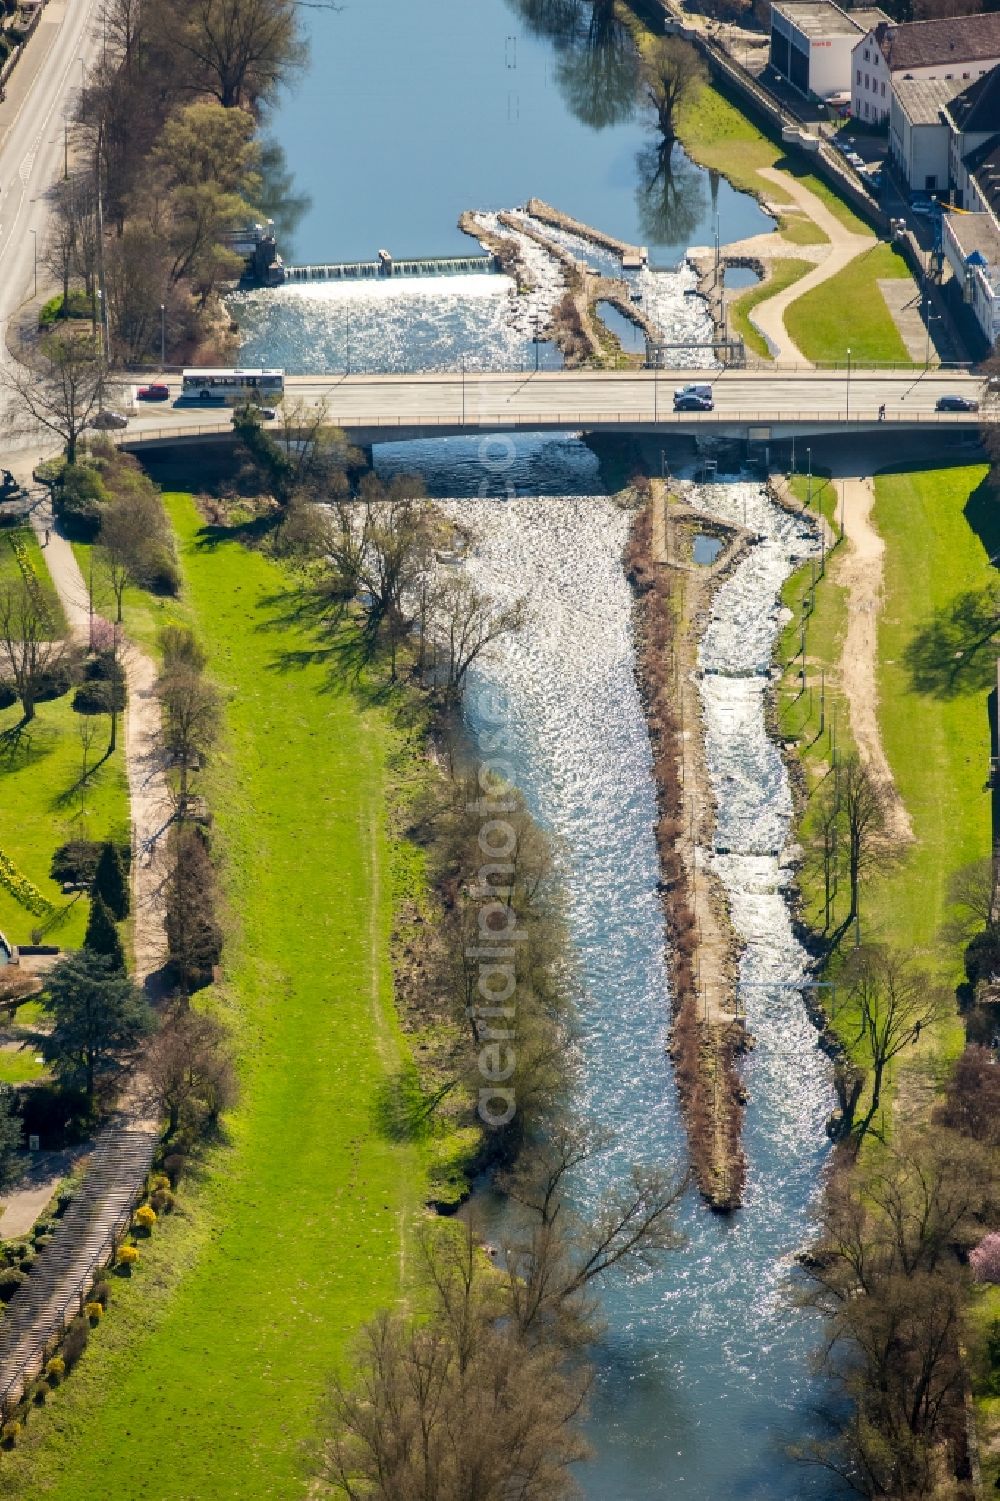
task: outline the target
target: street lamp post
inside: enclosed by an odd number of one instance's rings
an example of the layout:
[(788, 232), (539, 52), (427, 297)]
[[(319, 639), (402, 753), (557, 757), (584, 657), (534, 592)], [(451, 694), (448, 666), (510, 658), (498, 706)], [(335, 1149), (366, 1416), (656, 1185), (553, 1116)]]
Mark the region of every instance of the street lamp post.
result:
[(812, 475), (811, 456), (811, 447), (807, 447), (807, 506), (811, 508)]
[(850, 384), (851, 374), (851, 350), (848, 346), (847, 352), (846, 404), (845, 419), (849, 419)]
[(161, 366), (164, 372), (166, 371), (165, 346), (165, 304), (160, 303), (161, 343)]

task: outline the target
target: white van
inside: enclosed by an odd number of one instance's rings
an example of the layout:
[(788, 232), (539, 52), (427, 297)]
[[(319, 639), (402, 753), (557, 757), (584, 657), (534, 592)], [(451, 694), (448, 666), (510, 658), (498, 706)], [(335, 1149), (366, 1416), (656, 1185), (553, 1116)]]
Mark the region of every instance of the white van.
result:
[(674, 397), (695, 396), (711, 401), (713, 396), (711, 383), (690, 383), (674, 389)]

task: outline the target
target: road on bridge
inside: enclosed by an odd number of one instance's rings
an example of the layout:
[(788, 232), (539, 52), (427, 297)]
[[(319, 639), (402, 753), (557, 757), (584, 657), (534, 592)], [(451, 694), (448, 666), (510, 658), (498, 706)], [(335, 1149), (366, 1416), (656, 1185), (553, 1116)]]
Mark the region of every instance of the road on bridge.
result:
[[(966, 371), (860, 370), (785, 370), (565, 372), (411, 375), (293, 376), (286, 379), (286, 402), (324, 403), (330, 421), (352, 432), (390, 436), (397, 427), (411, 435), (424, 431), (597, 428), (631, 430), (652, 425), (691, 428), (725, 425), (815, 425), (822, 428), (878, 422), (878, 408), (884, 404), (886, 423), (976, 425), (976, 414), (934, 412), (938, 397), (950, 393), (982, 398), (983, 381)], [(230, 421), (223, 404), (181, 402), (154, 408), (137, 402), (124, 440), (218, 428)], [(694, 379), (713, 385), (714, 411), (673, 413), (673, 388)], [(180, 396), (180, 380), (169, 380), (172, 396)], [(991, 421), (995, 409), (986, 409), (982, 416)]]

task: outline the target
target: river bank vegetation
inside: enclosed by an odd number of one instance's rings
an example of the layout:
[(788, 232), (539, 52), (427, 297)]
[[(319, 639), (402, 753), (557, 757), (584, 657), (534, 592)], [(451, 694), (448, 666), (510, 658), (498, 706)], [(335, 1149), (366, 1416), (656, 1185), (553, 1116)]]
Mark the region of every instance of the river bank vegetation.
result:
[[(54, 226), (45, 254), (50, 273), (62, 289), (61, 310), (78, 317), (84, 303), (96, 334), (101, 327), (109, 358), (135, 362), (168, 348), (174, 361), (217, 363), (232, 348), (232, 330), (216, 295), (219, 285), (241, 272), (242, 259), (228, 243), (232, 231), (266, 215), (268, 192), (265, 175), (276, 169), (273, 148), (261, 149), (257, 130), (262, 111), (305, 59), (297, 9), (289, 0), (138, 0), (111, 0), (105, 8), (105, 45), (87, 76), (74, 127), (73, 171), (53, 189)], [(48, 345), (64, 345), (76, 336), (60, 331), (50, 311)]]
[[(780, 649), (785, 672), (777, 701), (778, 724), (800, 767), (801, 914), (812, 929), (828, 994), (827, 1023), (839, 1039), (842, 1147), (826, 1200), (824, 1232), (808, 1271), (830, 1324), (830, 1368), (851, 1399), (853, 1416), (825, 1457), (867, 1495), (958, 1494), (974, 1462), (964, 1408), (970, 1375), (988, 1424), (991, 1383), (989, 1299), (972, 1281), (965, 1253), (998, 1223), (995, 1140), (985, 1122), (993, 1075), (976, 1065), (977, 1045), (991, 1030), (991, 964), (975, 960), (989, 916), (991, 817), (988, 771), (991, 740), (988, 700), (995, 663), (987, 654), (989, 609), (977, 615), (974, 603), (992, 598), (996, 544), (991, 483), (982, 465), (876, 473), (872, 519), (884, 546), (884, 600), (877, 630), (878, 726), (894, 788), (913, 830), (906, 838), (886, 796), (852, 897), (848, 848), (829, 846), (830, 785), (869, 755), (854, 732), (858, 707), (846, 690), (843, 659), (852, 574), (851, 535), (830, 554), (818, 583), (800, 573), (785, 595), (794, 612)], [(840, 497), (828, 479), (799, 477), (795, 486), (802, 498), (808, 486), (828, 521), (839, 521)], [(862, 948), (852, 949), (851, 907), (857, 907)]]
[[(696, 648), (693, 631), (707, 603), (705, 588), (681, 572), (667, 568), (668, 558), (655, 556), (653, 507), (660, 507), (660, 527), (665, 533), (665, 495), (655, 481), (634, 523), (624, 565), (637, 598), (637, 660), (651, 743), (658, 804), (657, 836), (663, 909), (670, 943), (672, 1012), (670, 1050), (684, 1115), (692, 1164), (700, 1189), (713, 1208), (725, 1211), (740, 1204), (747, 1164), (741, 1145), (744, 1093), (737, 1062), (746, 1044), (745, 1028), (734, 1016), (726, 1016), (717, 1001), (710, 1016), (702, 1012), (704, 994), (732, 990), (735, 943), (726, 918), (718, 919), (730, 963), (715, 968), (697, 952), (717, 922), (714, 910), (698, 912), (684, 789), (696, 785), (690, 737), (683, 735), (684, 708), (677, 687), (693, 671)], [(723, 902), (720, 892), (712, 892), (717, 906)]]

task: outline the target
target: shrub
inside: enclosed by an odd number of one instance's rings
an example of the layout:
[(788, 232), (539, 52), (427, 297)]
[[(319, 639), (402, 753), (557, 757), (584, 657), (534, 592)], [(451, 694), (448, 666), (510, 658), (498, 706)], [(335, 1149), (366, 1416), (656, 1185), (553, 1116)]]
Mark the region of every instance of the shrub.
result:
[(85, 1317), (81, 1315), (73, 1319), (67, 1327), (62, 1346), (62, 1357), (64, 1365), (64, 1373), (71, 1371), (85, 1351), (89, 1338), (89, 1325)]
[(157, 1220), (157, 1213), (149, 1204), (143, 1204), (136, 1212), (134, 1218), (136, 1226), (146, 1233), (150, 1233)]
[(100, 1321), (104, 1313), (104, 1306), (98, 1301), (90, 1301), (85, 1306), (84, 1312), (90, 1323), (91, 1327), (95, 1327)]
[(125, 706), (125, 692), (124, 685), (103, 680), (88, 679), (75, 692), (72, 706), (75, 711), (82, 714), (110, 714), (114, 708), (121, 713)]
[(56, 1355), (48, 1360), (45, 1367), (45, 1374), (51, 1388), (57, 1386), (66, 1373), (66, 1362), (61, 1356)]
[(108, 1281), (102, 1277), (95, 1282), (91, 1292), (91, 1300), (98, 1303), (106, 1310), (111, 1298), (111, 1290)]
[(1000, 974), (1000, 925), (990, 925), (972, 939), (966, 949), (964, 959), (967, 978), (972, 985), (976, 985), (980, 980), (988, 980), (991, 976)]
[(0, 680), (0, 710), (12, 707), (17, 701), (17, 694), (12, 684), (6, 680)]
[(170, 1180), (166, 1173), (160, 1172), (150, 1173), (147, 1183), (147, 1188), (150, 1195), (163, 1190), (168, 1190), (170, 1187)]
[(158, 547), (152, 550), (143, 568), (143, 582), (150, 591), (159, 595), (175, 596), (179, 593), (181, 581), (180, 571), (176, 561), (167, 548)]
[(156, 1189), (152, 1194), (150, 1202), (157, 1215), (161, 1215), (172, 1212), (175, 1205), (175, 1197), (169, 1188)]
[(983, 1239), (969, 1254), (969, 1261), (975, 1281), (986, 1283), (1000, 1284), (1000, 1233), (994, 1232), (986, 1235)]
[(164, 1168), (169, 1177), (171, 1185), (176, 1188), (177, 1183), (186, 1166), (186, 1154), (176, 1151), (167, 1155), (164, 1159)]
[(40, 1379), (33, 1384), (28, 1393), (29, 1399), (35, 1405), (40, 1406), (44, 1404), (51, 1391), (49, 1384), (44, 1379)]
[(139, 1250), (133, 1245), (127, 1244), (120, 1247), (117, 1253), (117, 1265), (129, 1271), (139, 1261)]
[(54, 1238), (53, 1234), (49, 1232), (45, 1232), (35, 1237), (35, 1246), (39, 1248), (46, 1246), (52, 1242)]
[(89, 1111), (84, 1091), (42, 1083), (20, 1092), (22, 1125), (25, 1135), (38, 1134), (43, 1149), (50, 1150), (78, 1140), (85, 1134), (89, 1121)]
[(5, 1423), (0, 1430), (0, 1442), (9, 1449), (15, 1446), (22, 1430), (23, 1424), (18, 1420), (12, 1420)]
[(115, 844), (109, 841), (103, 845), (94, 876), (94, 890), (100, 894), (113, 918), (120, 921), (127, 917), (130, 909), (130, 894), (125, 869)]
[(72, 464), (63, 469), (53, 496), (54, 512), (67, 534), (79, 540), (93, 541), (98, 534), (100, 523), (100, 504), (108, 499), (107, 492), (98, 472), (87, 464)]
[(21, 1286), (28, 1280), (27, 1275), (23, 1270), (9, 1267), (0, 1272), (0, 1302), (6, 1305), (17, 1290)]

